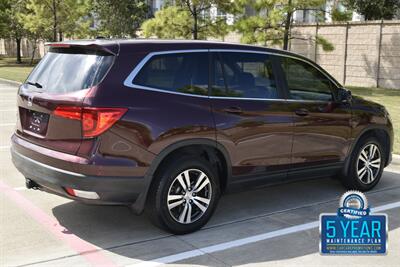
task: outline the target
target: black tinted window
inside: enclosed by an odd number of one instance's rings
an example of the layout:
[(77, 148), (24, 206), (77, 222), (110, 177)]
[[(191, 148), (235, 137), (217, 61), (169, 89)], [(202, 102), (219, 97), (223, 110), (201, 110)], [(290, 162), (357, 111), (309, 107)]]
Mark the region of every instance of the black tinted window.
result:
[(213, 68), (214, 77), (211, 95), (218, 96), (253, 98), (262, 98), (275, 99), (279, 97), (272, 66), (272, 63), (268, 55), (264, 54), (249, 53), (229, 52), (223, 52), (225, 53), (215, 54)]
[(204, 95), (208, 95), (208, 53), (198, 52), (200, 53), (183, 53), (159, 55), (153, 57), (147, 62), (134, 79), (133, 83), (139, 85), (159, 89), (177, 92)]
[(295, 99), (304, 100), (315, 100), (330, 101), (333, 99), (332, 94), (332, 85), (329, 79), (317, 69), (311, 65), (305, 62), (298, 60), (290, 58), (284, 58), (284, 56), (281, 60), (282, 67), (285, 73), (289, 91), (290, 91), (291, 98)]
[[(52, 52), (48, 52), (43, 58), (38, 65), (29, 76), (27, 80), (32, 83), (37, 83), (41, 85), (40, 91), (51, 93), (65, 93), (72, 92), (88, 88), (99, 83), (107, 72), (113, 61), (113, 56), (106, 56), (91, 54), (56, 53)], [(31, 89), (38, 90), (36, 87), (26, 84), (27, 88)]]

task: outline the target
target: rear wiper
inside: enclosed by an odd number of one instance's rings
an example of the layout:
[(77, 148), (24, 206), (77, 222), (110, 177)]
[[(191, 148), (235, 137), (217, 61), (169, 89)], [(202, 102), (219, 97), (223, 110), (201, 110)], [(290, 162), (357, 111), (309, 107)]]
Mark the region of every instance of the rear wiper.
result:
[(43, 88), (43, 87), (40, 83), (36, 82), (32, 82), (28, 81), (25, 83), (33, 86), (34, 86), (38, 88)]

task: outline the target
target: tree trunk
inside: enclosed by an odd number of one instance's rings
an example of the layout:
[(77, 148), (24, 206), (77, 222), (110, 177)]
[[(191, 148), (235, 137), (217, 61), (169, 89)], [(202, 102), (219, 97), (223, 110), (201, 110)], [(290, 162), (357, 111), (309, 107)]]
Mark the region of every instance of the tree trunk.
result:
[(57, 30), (58, 26), (57, 13), (57, 9), (56, 0), (54, 0), (52, 1), (53, 21), (53, 42), (56, 42), (57, 40)]
[(32, 41), (33, 45), (32, 53), (30, 63), (31, 67), (33, 64), (34, 59), (36, 50), (37, 48), (37, 40), (34, 40)]
[(193, 13), (194, 24), (193, 27), (193, 39), (196, 40), (198, 39), (198, 16), (197, 11), (195, 6), (193, 9), (194, 12)]
[(292, 14), (291, 8), (292, 0), (289, 0), (288, 3), (288, 10), (285, 23), (284, 34), (283, 46), (283, 50), (288, 50), (289, 42), (290, 29), (292, 17), (293, 13)]
[(17, 51), (16, 56), (16, 61), (19, 65), (20, 64), (22, 63), (21, 56), (21, 39), (22, 38), (18, 37), (16, 39), (16, 46), (17, 50), (16, 53)]
[(60, 42), (63, 41), (63, 34), (61, 30), (59, 32), (59, 40)]

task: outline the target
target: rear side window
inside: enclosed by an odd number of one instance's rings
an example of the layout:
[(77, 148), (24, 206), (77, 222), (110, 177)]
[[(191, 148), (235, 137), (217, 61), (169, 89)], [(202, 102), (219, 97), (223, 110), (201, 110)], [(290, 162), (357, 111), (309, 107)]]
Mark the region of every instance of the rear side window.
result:
[(81, 90), (86, 89), (98, 84), (103, 78), (111, 66), (113, 61), (114, 56), (90, 54), (58, 53), (52, 52), (48, 52), (28, 77), (27, 82), (39, 84), (42, 88), (37, 88), (37, 86), (26, 84), (30, 90), (37, 90), (48, 93), (68, 93)]
[(197, 52), (195, 53), (188, 53), (166, 54), (153, 56), (143, 67), (133, 81), (133, 84), (156, 89), (160, 89), (168, 91), (200, 95), (208, 95), (208, 53)]
[(311, 65), (305, 62), (295, 59), (282, 57), (281, 62), (282, 68), (285, 74), (288, 87), (290, 94), (292, 99), (305, 100), (328, 101), (333, 101), (332, 90), (332, 84), (330, 80), (323, 74), (317, 69)]
[(279, 96), (277, 88), (271, 60), (267, 54), (229, 52), (224, 52), (219, 54), (215, 54), (213, 67), (214, 79), (211, 94), (215, 96), (237, 97), (248, 98), (254, 98), (277, 99)]

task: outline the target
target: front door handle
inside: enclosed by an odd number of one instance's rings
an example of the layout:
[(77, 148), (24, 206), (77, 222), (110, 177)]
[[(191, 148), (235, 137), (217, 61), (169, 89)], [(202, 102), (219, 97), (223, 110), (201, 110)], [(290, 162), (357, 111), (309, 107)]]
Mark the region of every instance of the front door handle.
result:
[(295, 113), (296, 115), (301, 116), (306, 116), (310, 113), (309, 112), (307, 109), (303, 108), (296, 110)]
[(243, 112), (241, 108), (239, 107), (228, 107), (230, 108), (226, 108), (225, 107), (224, 112), (232, 114), (241, 114)]

